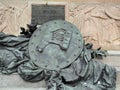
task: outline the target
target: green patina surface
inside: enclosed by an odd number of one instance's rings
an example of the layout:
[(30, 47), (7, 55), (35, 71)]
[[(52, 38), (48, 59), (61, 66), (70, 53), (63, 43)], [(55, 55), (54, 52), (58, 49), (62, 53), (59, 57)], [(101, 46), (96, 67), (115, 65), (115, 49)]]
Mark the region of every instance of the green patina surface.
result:
[(101, 48), (94, 50), (92, 48), (93, 44), (87, 43), (89, 44), (85, 44), (81, 34), (80, 33), (76, 26), (66, 21), (62, 20), (56, 20), (45, 23), (42, 26), (38, 28), (36, 26), (38, 25), (28, 25), (28, 30), (26, 31), (23, 27), (21, 28), (22, 32), (21, 31), (22, 36), (7, 35), (1, 32), (0, 35), (0, 69), (1, 73), (6, 74), (11, 74), (16, 72), (26, 81), (33, 82), (37, 82), (43, 80), (45, 80), (48, 87), (47, 89), (50, 90), (115, 90), (116, 84), (116, 72), (115, 68), (102, 63), (99, 61), (92, 60), (95, 58), (101, 58), (105, 55), (105, 51), (101, 50)]

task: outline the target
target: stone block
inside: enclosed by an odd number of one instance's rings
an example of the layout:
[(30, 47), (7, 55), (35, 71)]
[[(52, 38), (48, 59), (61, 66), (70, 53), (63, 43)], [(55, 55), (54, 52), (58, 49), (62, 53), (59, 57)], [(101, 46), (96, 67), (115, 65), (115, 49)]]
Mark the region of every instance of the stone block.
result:
[[(33, 82), (27, 82), (22, 79), (16, 72), (15, 74), (7, 75), (0, 74), (0, 88), (41, 88), (45, 88), (46, 86), (44, 81), (37, 82), (31, 83)], [(2, 89), (0, 89), (0, 90), (1, 90)]]

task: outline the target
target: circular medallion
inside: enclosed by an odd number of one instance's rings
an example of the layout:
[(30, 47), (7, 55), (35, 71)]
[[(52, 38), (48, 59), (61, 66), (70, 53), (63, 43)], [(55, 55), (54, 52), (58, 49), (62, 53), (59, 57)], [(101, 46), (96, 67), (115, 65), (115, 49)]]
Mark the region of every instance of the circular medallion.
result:
[(77, 27), (70, 23), (66, 21), (62, 20), (54, 20), (49, 22), (48, 22), (44, 24), (35, 31), (30, 39), (29, 44), (29, 51), (30, 57), (33, 62), (33, 63), (42, 68), (52, 70), (59, 70), (66, 67), (76, 60), (80, 54), (83, 48), (83, 39), (81, 35), (79, 29), (78, 31)]

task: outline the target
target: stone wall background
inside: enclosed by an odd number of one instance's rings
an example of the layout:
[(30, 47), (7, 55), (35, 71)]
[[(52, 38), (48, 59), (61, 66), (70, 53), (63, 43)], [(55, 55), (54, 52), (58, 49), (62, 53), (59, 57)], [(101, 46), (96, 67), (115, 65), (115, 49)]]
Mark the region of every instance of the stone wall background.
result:
[[(69, 21), (75, 24), (80, 30), (85, 38), (84, 38), (87, 42), (91, 42), (94, 43), (95, 47), (93, 48), (96, 48), (100, 46), (104, 49), (111, 50), (120, 50), (120, 0), (0, 0), (0, 31), (2, 31), (8, 34), (20, 35), (19, 34), (21, 25), (22, 26), (26, 28), (26, 24), (30, 23), (31, 19), (31, 4), (61, 4), (66, 6), (66, 14), (65, 16), (67, 21)], [(6, 76), (2, 75), (3, 76), (0, 75), (1, 82), (0, 83), (0, 87), (3, 87), (3, 89), (0, 89), (1, 90), (28, 90), (28, 88), (30, 86), (29, 90), (45, 90), (40, 88), (45, 86), (44, 82), (40, 82), (36, 83), (26, 83), (17, 75)], [(117, 70), (117, 89), (115, 90), (120, 90), (120, 65), (119, 61), (120, 57), (120, 53), (118, 56), (114, 55), (113, 56), (109, 56), (104, 60), (102, 62), (115, 67)], [(14, 89), (15, 85), (17, 87), (27, 87), (27, 88), (23, 89)], [(30, 89), (32, 87), (36, 87), (32, 89)], [(8, 87), (8, 89), (5, 88)], [(14, 81), (13, 79), (14, 77)]]
[(84, 37), (84, 38), (87, 42), (91, 42), (95, 44), (97, 48), (98, 47), (100, 46), (103, 47), (105, 49), (120, 49), (120, 26), (119, 28), (120, 22), (120, 5), (106, 4), (101, 4), (95, 3), (90, 4), (83, 3), (85, 4), (76, 4), (71, 3), (70, 5), (69, 3), (69, 9), (68, 20), (78, 26), (79, 29), (81, 29), (81, 32)]
[[(100, 46), (104, 49), (111, 50), (120, 50), (120, 1), (118, 0), (76, 0), (66, 0), (66, 2), (63, 0), (0, 0), (0, 31), (2, 31), (8, 34), (20, 35), (19, 34), (21, 25), (22, 26), (26, 28), (26, 24), (30, 23), (31, 19), (31, 4), (49, 4), (53, 5), (58, 4), (56, 5), (62, 4), (60, 5), (65, 5), (66, 9), (65, 8), (66, 14), (65, 16), (67, 21), (69, 21), (75, 24), (80, 30), (86, 41), (87, 42), (91, 42), (95, 44), (94, 48), (96, 48)], [(54, 1), (56, 2), (53, 2)]]

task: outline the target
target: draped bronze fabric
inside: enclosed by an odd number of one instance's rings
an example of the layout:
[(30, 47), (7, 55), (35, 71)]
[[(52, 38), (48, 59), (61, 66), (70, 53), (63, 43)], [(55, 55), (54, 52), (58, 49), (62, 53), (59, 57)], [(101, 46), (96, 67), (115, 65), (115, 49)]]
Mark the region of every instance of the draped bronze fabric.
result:
[(84, 48), (82, 52), (76, 60), (67, 67), (62, 69), (58, 71), (53, 70), (49, 70), (41, 68), (35, 65), (30, 59), (28, 51), (28, 46), (29, 38), (28, 38), (21, 36), (7, 35), (1, 32), (0, 33), (0, 69), (1, 73), (6, 74), (18, 73), (25, 81), (33, 82), (37, 82), (43, 80), (45, 80), (48, 87), (48, 90), (115, 90), (116, 75), (116, 71), (115, 68), (112, 67), (102, 63), (99, 61), (97, 61), (93, 60), (93, 59), (101, 54), (101, 56), (104, 55), (102, 51), (100, 50), (92, 50), (94, 49), (90, 48), (89, 47), (90, 44), (84, 45)]

